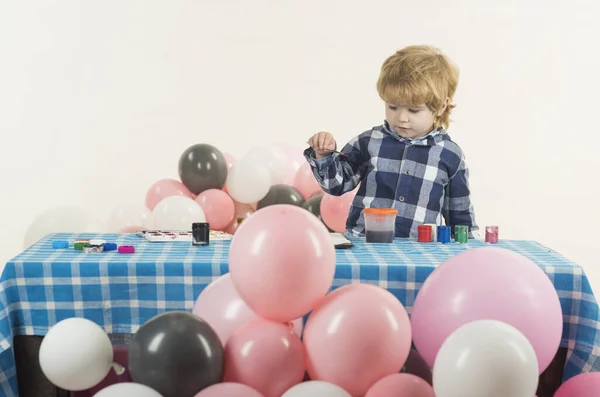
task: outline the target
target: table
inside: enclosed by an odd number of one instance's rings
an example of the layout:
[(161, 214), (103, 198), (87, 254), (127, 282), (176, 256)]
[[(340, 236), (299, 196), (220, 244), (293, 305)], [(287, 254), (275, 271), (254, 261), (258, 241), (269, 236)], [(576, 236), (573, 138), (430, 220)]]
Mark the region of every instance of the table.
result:
[[(47, 236), (7, 263), (0, 281), (0, 393), (9, 397), (18, 396), (13, 344), (14, 335), (44, 335), (52, 325), (63, 319), (75, 316), (88, 318), (103, 327), (107, 333), (135, 333), (142, 324), (158, 314), (170, 310), (191, 311), (195, 300), (206, 285), (229, 270), (227, 262), (229, 242), (213, 242), (207, 247), (194, 247), (189, 243), (150, 243), (133, 234), (61, 234)], [(401, 238), (391, 245), (369, 245), (358, 239), (352, 239), (355, 247), (337, 251), (334, 288), (351, 283), (371, 283), (389, 290), (403, 303), (409, 314), (419, 289), (426, 278), (441, 262), (469, 248), (485, 246), (483, 242), (473, 239), (467, 244), (423, 244)], [(503, 241), (496, 246), (522, 253), (539, 265), (551, 279), (558, 293), (563, 311), (564, 325), (561, 347), (568, 349), (564, 371), (564, 380), (580, 373), (600, 369), (600, 341), (599, 308), (583, 268), (534, 241)], [(127, 255), (110, 252), (99, 254), (87, 254), (72, 249), (60, 250), (52, 249), (52, 240), (59, 239), (73, 240), (82, 238), (98, 238), (124, 245), (136, 245), (136, 254)]]

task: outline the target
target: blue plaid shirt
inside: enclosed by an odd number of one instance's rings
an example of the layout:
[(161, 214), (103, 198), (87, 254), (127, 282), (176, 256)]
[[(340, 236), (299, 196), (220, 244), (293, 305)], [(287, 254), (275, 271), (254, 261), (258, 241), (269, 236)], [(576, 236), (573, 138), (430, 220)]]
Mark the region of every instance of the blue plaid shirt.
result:
[(313, 148), (306, 149), (304, 155), (311, 166), (314, 174), (322, 189), (327, 193), (338, 196), (353, 190), (360, 184), (350, 209), (346, 225), (347, 231), (356, 236), (361, 236), (365, 234), (363, 208), (393, 208), (397, 210), (395, 233), (397, 237), (417, 238), (419, 224), (441, 224), (443, 219), (448, 226), (464, 225), (469, 226), (469, 238), (478, 238), (478, 230), (471, 201), (468, 179), (469, 173), (462, 150), (443, 129), (433, 131), (425, 137), (414, 140), (400, 137), (386, 122), (353, 138), (339, 153), (335, 152), (325, 158), (317, 160)]

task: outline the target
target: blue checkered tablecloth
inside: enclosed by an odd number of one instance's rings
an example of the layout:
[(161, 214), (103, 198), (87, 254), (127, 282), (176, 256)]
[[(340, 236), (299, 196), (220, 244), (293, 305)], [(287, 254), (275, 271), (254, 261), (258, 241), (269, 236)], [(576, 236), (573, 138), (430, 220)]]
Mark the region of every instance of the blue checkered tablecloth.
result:
[[(87, 318), (102, 326), (109, 333), (135, 333), (144, 322), (167, 310), (191, 310), (195, 300), (206, 285), (229, 270), (227, 262), (229, 242), (213, 242), (207, 247), (194, 247), (189, 243), (152, 243), (132, 234), (54, 234), (46, 237), (6, 264), (0, 283), (0, 396), (17, 396), (17, 381), (12, 343), (14, 335), (44, 335), (52, 325), (63, 319), (75, 316)], [(360, 282), (376, 284), (392, 292), (410, 312), (419, 288), (435, 267), (449, 258), (469, 248), (484, 246), (484, 242), (472, 240), (467, 244), (422, 244), (407, 240), (399, 240), (389, 245), (370, 245), (354, 238), (355, 247), (338, 251), (334, 287)], [(600, 343), (599, 308), (583, 269), (555, 252), (535, 242), (525, 241), (501, 241), (498, 246), (521, 253), (537, 263), (552, 280), (560, 298), (564, 319), (562, 346), (569, 348), (565, 370), (565, 378), (593, 370), (600, 370)], [(99, 238), (122, 245), (135, 245), (136, 254), (126, 255), (115, 253), (87, 254), (71, 249), (58, 250), (51, 247), (54, 239), (68, 239), (71, 243), (78, 238)]]

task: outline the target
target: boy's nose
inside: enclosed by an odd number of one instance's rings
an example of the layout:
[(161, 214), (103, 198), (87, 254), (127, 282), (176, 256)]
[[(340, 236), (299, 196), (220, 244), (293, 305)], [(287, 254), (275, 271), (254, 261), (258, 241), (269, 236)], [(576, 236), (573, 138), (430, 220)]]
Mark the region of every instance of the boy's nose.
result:
[(406, 113), (407, 112), (400, 112), (398, 116), (398, 123), (407, 123), (408, 121), (408, 117)]

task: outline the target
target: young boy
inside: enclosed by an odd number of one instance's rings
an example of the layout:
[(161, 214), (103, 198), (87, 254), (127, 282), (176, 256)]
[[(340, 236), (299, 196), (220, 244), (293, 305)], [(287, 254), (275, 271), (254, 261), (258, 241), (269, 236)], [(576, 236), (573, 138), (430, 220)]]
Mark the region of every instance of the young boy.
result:
[(338, 196), (350, 191), (360, 184), (350, 209), (346, 225), (347, 231), (356, 236), (361, 236), (365, 233), (363, 208), (395, 208), (398, 212), (395, 224), (396, 237), (417, 238), (420, 224), (442, 224), (442, 216), (447, 226), (465, 225), (469, 227), (469, 238), (477, 237), (478, 227), (475, 221), (468, 180), (469, 174), (462, 151), (446, 132), (450, 122), (450, 113), (455, 106), (452, 102), (458, 83), (458, 71), (446, 56), (435, 48), (427, 46), (409, 46), (393, 54), (383, 63), (377, 85), (378, 92), (385, 104), (385, 122), (355, 137), (338, 154), (335, 140), (329, 132), (319, 132), (310, 138), (304, 154), (317, 180), (325, 192)]

